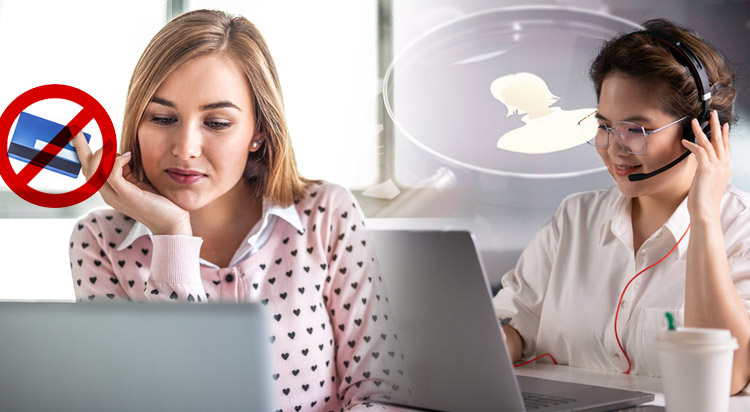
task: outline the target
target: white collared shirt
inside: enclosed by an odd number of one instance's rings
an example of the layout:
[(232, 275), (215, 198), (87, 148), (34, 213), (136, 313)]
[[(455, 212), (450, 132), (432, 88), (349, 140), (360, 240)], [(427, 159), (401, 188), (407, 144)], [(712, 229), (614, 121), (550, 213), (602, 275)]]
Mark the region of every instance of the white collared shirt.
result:
[[(248, 257), (258, 252), (268, 240), (279, 217), (287, 222), (300, 232), (304, 233), (305, 229), (301, 222), (298, 212), (294, 205), (283, 207), (273, 203), (265, 198), (263, 200), (263, 212), (261, 218), (249, 232), (244, 240), (240, 245), (230, 262), (229, 267), (234, 266), (239, 262)], [(149, 228), (141, 223), (136, 221), (132, 228), (128, 234), (117, 248), (118, 252), (124, 250), (140, 237), (145, 236), (152, 238), (152, 233)], [(219, 269), (219, 266), (200, 257), (200, 264), (206, 266)]]
[[(493, 300), (498, 317), (512, 317), (511, 324), (524, 338), (523, 358), (546, 353), (552, 354), (558, 363), (585, 368), (624, 372), (627, 368), (627, 362), (617, 344), (614, 329), (616, 307), (623, 289), (635, 274), (664, 257), (685, 233), (690, 221), (686, 200), (682, 202), (665, 224), (648, 238), (636, 253), (633, 249), (631, 198), (624, 197), (616, 187), (572, 195), (564, 200), (551, 221), (538, 232), (520, 257), (516, 267), (504, 275), (501, 289)], [(684, 323), (684, 310), (686, 263), (689, 231), (675, 250), (662, 262), (642, 274), (628, 288), (621, 305), (618, 321), (619, 337), (632, 363), (631, 373), (660, 376), (654, 341), (658, 331), (667, 328), (665, 313), (671, 311), (678, 326)], [(750, 314), (750, 195), (729, 185), (721, 202), (721, 224), (724, 235), (730, 273), (740, 298)]]

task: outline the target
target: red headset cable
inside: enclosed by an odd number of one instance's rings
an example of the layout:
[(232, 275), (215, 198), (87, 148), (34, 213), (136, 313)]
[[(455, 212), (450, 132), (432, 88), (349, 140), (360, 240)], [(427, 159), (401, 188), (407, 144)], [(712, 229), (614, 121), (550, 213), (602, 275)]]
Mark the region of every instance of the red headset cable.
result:
[(678, 241), (675, 245), (666, 255), (656, 262), (647, 267), (636, 274), (626, 285), (621, 295), (617, 306), (614, 327), (615, 332), (616, 340), (620, 349), (628, 363), (628, 368), (625, 373), (629, 374), (632, 367), (631, 362), (628, 356), (621, 343), (619, 338), (617, 326), (617, 322), (622, 301), (625, 293), (628, 288), (633, 281), (646, 271), (650, 269), (660, 263), (664, 260), (677, 248), (679, 244), (687, 234), (690, 228), (690, 223), (686, 230)]
[[(675, 250), (686, 235), (690, 228), (689, 224), (686, 230), (672, 249), (662, 258), (639, 272), (628, 282), (623, 291), (618, 302), (614, 326), (615, 332), (616, 340), (621, 351), (625, 357), (628, 363), (628, 370), (624, 373), (629, 374), (632, 367), (630, 360), (619, 339), (617, 327), (617, 321), (622, 300), (627, 289), (634, 280), (646, 271), (660, 263), (664, 260)], [(528, 361), (514, 365), (514, 367), (520, 367), (536, 361), (545, 356), (550, 357), (553, 363), (557, 364), (555, 358), (549, 353), (545, 353)]]
[(554, 364), (557, 365), (557, 363), (554, 357), (549, 353), (545, 353), (543, 354), (538, 356), (528, 361), (519, 364), (515, 364), (512, 366), (517, 367), (523, 366), (536, 361), (537, 360), (545, 356), (549, 356)]

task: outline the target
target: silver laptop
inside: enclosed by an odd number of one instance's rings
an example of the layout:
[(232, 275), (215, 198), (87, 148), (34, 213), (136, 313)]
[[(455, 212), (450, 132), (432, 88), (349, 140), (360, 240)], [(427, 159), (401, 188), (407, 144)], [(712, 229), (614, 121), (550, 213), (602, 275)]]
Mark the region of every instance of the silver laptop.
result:
[(0, 302), (0, 411), (73, 411), (80, 412), (97, 411), (271, 411), (270, 378), (265, 317), (260, 307), (252, 304), (223, 305), (171, 304), (97, 304)]
[(516, 376), (501, 333), (501, 328), (492, 306), (490, 289), (472, 235), (466, 231), (436, 231), (374, 230), (370, 232), (388, 290), (390, 304), (398, 325), (399, 341), (405, 354), (405, 361), (412, 392), (409, 405), (429, 410), (446, 411), (604, 411), (618, 410), (653, 400), (653, 394)]

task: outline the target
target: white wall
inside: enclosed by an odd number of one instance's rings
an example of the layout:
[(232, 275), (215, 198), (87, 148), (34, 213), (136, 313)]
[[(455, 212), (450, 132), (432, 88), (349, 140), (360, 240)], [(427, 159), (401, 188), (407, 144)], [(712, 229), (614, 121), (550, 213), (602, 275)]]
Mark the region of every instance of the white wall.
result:
[(68, 251), (69, 239), (75, 219), (0, 219), (0, 281), (0, 300), (35, 300), (68, 301), (74, 300), (73, 283), (69, 265)]

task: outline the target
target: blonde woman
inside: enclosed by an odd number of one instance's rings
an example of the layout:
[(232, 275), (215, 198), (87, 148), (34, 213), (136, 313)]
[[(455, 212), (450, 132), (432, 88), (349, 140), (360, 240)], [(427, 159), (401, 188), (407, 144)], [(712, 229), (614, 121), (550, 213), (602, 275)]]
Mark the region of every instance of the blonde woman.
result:
[[(113, 301), (262, 302), (269, 312), (274, 394), (278, 407), (283, 410), (338, 411), (359, 405), (370, 396), (397, 393), (401, 388), (392, 379), (401, 374), (394, 361), (401, 356), (390, 346), (395, 341), (383, 284), (377, 270), (361, 213), (351, 195), (340, 186), (303, 179), (298, 173), (284, 117), (281, 90), (276, 69), (262, 36), (248, 20), (216, 11), (201, 10), (183, 14), (165, 25), (149, 43), (134, 71), (128, 93), (122, 136), (123, 153), (116, 158), (114, 171), (99, 193), (113, 209), (94, 212), (78, 221), (71, 236), (70, 253), (75, 292), (79, 301)], [(73, 139), (87, 177), (96, 170), (102, 151), (92, 154), (81, 135)]]

